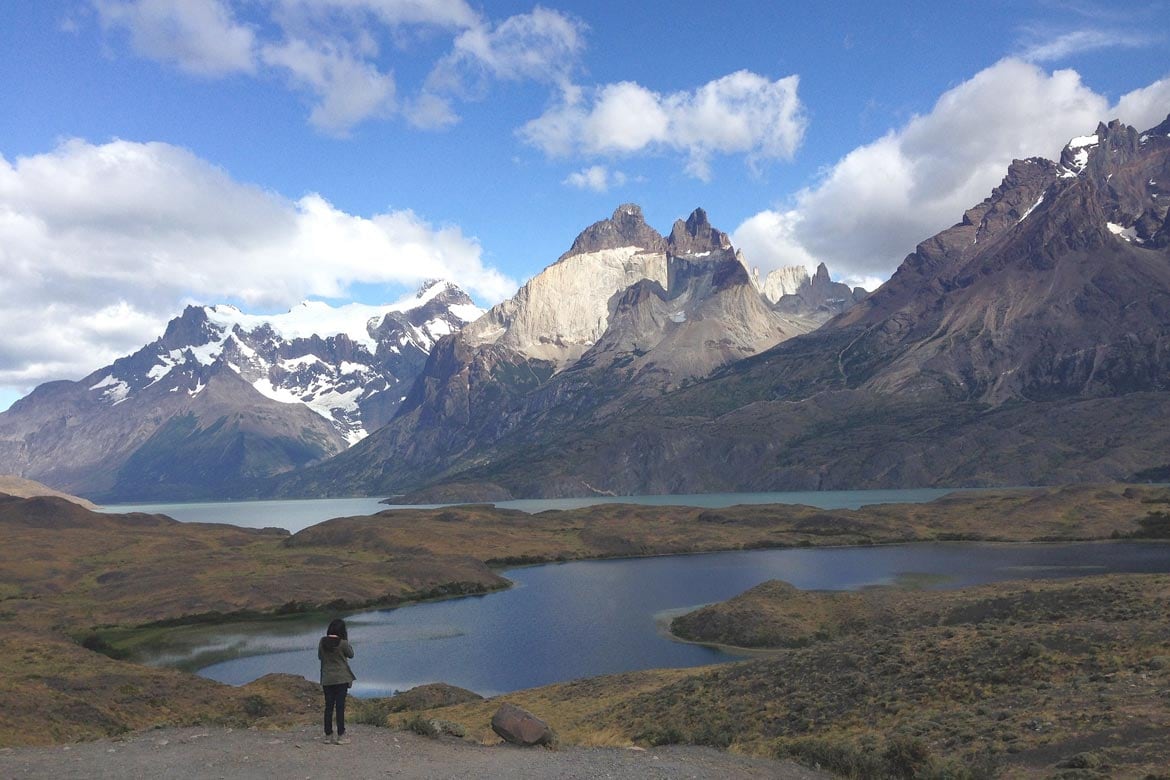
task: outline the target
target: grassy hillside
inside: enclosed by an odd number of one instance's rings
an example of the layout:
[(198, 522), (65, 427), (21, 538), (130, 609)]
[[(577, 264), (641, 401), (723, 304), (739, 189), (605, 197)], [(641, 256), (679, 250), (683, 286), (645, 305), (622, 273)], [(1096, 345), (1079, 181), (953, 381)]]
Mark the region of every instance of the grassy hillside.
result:
[[(533, 515), (481, 506), (402, 511), (331, 520), (292, 535), (282, 530), (180, 523), (159, 515), (95, 513), (62, 499), (0, 497), (0, 694), (11, 704), (0, 717), (0, 745), (40, 744), (89, 738), (158, 724), (303, 722), (316, 707), (315, 686), (279, 676), (236, 689), (172, 670), (151, 669), (117, 658), (138, 643), (188, 623), (350, 610), (507, 586), (490, 566), (542, 561), (734, 549), (962, 539), (1038, 540), (1160, 536), (1170, 490), (1152, 487), (1099, 486), (956, 495), (922, 505), (881, 505), (853, 511), (784, 506), (743, 506), (724, 509), (614, 505)], [(768, 607), (805, 632), (799, 646), (751, 663), (698, 670), (668, 670), (578, 681), (507, 697), (548, 716), (567, 739), (584, 743), (696, 741), (839, 766), (885, 750), (929, 753), (935, 762), (985, 760), (1046, 767), (1079, 746), (1116, 766), (1131, 766), (1149, 752), (1147, 731), (1170, 723), (1165, 714), (1170, 627), (1166, 625), (1167, 578), (1134, 577), (1095, 578), (1079, 592), (1052, 583), (1049, 596), (985, 616), (978, 605), (1002, 597), (978, 593), (944, 613), (973, 615), (951, 623), (921, 594), (838, 597), (788, 593), (789, 604)], [(455, 708), (446, 716), (482, 733), (490, 717), (492, 702)], [(767, 637), (776, 622), (759, 602), (750, 602)], [(738, 622), (727, 632), (703, 640), (743, 642)], [(379, 702), (358, 705), (363, 718), (379, 720)]]
[[(544, 716), (567, 740), (589, 744), (703, 743), (764, 756), (789, 757), (851, 777), (977, 778), (982, 777), (1165, 778), (1170, 762), (1170, 637), (1170, 575), (1132, 575), (1049, 582), (1005, 583), (957, 591), (925, 592), (894, 590), (862, 594), (797, 594), (771, 583), (734, 600), (734, 606), (712, 608), (736, 617), (739, 631), (723, 630), (703, 637), (746, 644), (763, 624), (777, 631), (782, 646), (791, 626), (802, 626), (801, 648), (780, 649), (754, 661), (688, 670), (649, 671), (585, 680), (514, 693), (496, 699), (431, 710), (422, 715), (456, 721), (487, 742), (493, 739), (485, 726), (502, 698)], [(764, 616), (757, 621), (741, 620), (751, 604)]]

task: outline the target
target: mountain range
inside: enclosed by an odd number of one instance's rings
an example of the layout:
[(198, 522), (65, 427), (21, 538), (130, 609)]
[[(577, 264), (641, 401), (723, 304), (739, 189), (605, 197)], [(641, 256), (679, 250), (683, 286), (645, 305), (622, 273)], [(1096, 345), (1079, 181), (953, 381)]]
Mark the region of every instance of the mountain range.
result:
[(871, 294), (831, 281), (828, 270), (781, 269), (761, 279), (700, 208), (659, 235), (632, 203), (584, 230), (563, 255), (507, 300), (482, 314), (453, 285), (430, 285), (414, 301), (374, 313), (354, 308), (344, 326), (307, 325), (344, 317), (313, 303), (280, 318), (254, 318), (224, 307), (189, 307), (158, 341), (80, 381), (44, 384), (0, 416), (0, 469), (97, 499), (402, 494), (418, 500), (484, 500), (514, 497), (891, 487), (1004, 485), (1170, 478), (1170, 337), (1170, 120), (1142, 134), (1115, 121), (1069, 143), (1058, 160), (1014, 160), (1000, 185), (952, 226), (918, 245), (888, 282)]
[(572, 495), (591, 490), (617, 494), (1022, 484), (1168, 478), (1170, 466), (1170, 356), (1170, 119), (1144, 134), (1114, 122), (1069, 143), (1057, 163), (1037, 158), (1013, 162), (1001, 185), (953, 226), (921, 243), (884, 286), (820, 327), (732, 365), (675, 392), (553, 434), (537, 425), (513, 434), (487, 461), (469, 461), (430, 496)]
[[(438, 347), (396, 420), (329, 464), (297, 474), (292, 490), (345, 484), (345, 473), (381, 492), (427, 486), (413, 497), (434, 500), (539, 496), (1021, 484), (1163, 478), (1170, 474), (1170, 430), (1160, 424), (1170, 409), (1170, 120), (1143, 134), (1115, 122), (1070, 142), (1057, 162), (1036, 158), (1013, 162), (1001, 184), (953, 226), (919, 244), (885, 285), (812, 331), (788, 338), (756, 355), (722, 361), (675, 383), (640, 384), (656, 376), (637, 349), (583, 356), (580, 364), (517, 388), (482, 370), (460, 334)], [(614, 299), (615, 321), (641, 322), (637, 314), (670, 297), (643, 282)], [(742, 289), (718, 270), (718, 261), (707, 258), (709, 289)], [(699, 247), (681, 242), (676, 279), (686, 279)]]
[(191, 306), (170, 322), (161, 338), (76, 382), (51, 382), (40, 386), (0, 416), (0, 471), (35, 479), (94, 499), (173, 499), (231, 494), (245, 483), (336, 455), (392, 418), (435, 343), (483, 313), (462, 290), (446, 282), (427, 282), (414, 297), (381, 307), (352, 304), (338, 308), (309, 301), (282, 315), (250, 316), (231, 306)]

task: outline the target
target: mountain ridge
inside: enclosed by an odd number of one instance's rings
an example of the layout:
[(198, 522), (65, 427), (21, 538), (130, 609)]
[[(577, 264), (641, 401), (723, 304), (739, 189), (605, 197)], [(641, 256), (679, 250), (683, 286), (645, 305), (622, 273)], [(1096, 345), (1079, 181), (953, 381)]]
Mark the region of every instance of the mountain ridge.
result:
[(282, 481), (278, 494), (367, 491), (390, 492), (429, 481), (469, 462), (490, 462), (496, 450), (536, 429), (555, 431), (588, 424), (710, 374), (713, 370), (816, 327), (814, 319), (779, 311), (763, 297), (727, 234), (714, 228), (701, 208), (674, 223), (666, 239), (645, 224), (640, 207), (624, 203), (609, 217), (582, 230), (567, 253), (527, 282), (516, 295), (449, 339), (439, 343), (395, 420), (335, 460)]
[(417, 494), (420, 499), (529, 496), (837, 489), (932, 486), (980, 486), (1137, 479), (1170, 472), (1170, 434), (1155, 424), (1170, 411), (1170, 190), (1170, 119), (1144, 134), (1114, 121), (1069, 144), (1060, 163), (1038, 159), (1014, 162), (1000, 186), (952, 227), (922, 242), (886, 284), (818, 329), (718, 369), (712, 375), (586, 429), (539, 431)]
[(202, 497), (243, 489), (244, 483), (335, 455), (392, 417), (435, 341), (482, 312), (461, 289), (442, 281), (425, 283), (415, 296), (382, 307), (353, 304), (335, 308), (319, 302), (306, 302), (280, 316), (248, 315), (231, 306), (188, 306), (155, 341), (76, 382), (45, 383), (0, 415), (0, 469), (96, 498), (121, 500)]

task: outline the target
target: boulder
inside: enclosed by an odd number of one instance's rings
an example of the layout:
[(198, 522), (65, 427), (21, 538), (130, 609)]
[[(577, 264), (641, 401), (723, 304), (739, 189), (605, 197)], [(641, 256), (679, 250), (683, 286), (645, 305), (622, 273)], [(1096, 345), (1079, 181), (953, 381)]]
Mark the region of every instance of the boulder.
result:
[(503, 703), (492, 718), (491, 727), (494, 732), (509, 743), (523, 746), (548, 745), (553, 743), (555, 736), (551, 728), (544, 722), (528, 711), (509, 703)]

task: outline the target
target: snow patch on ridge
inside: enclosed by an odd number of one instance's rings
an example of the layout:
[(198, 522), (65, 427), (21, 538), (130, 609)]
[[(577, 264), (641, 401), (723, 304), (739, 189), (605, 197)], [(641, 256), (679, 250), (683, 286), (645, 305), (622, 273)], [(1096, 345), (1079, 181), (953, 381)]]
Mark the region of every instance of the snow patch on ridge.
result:
[(1018, 223), (1022, 223), (1035, 209), (1043, 203), (1045, 195), (1042, 193), (1032, 206), (1028, 208), (1018, 221)]
[(1111, 222), (1107, 222), (1107, 227), (1110, 232), (1120, 237), (1128, 242), (1135, 243), (1143, 243), (1142, 239), (1138, 238), (1134, 227), (1127, 227)]
[(1060, 178), (1072, 178), (1078, 176), (1084, 169), (1089, 159), (1090, 149), (1099, 145), (1099, 137), (1095, 134), (1093, 135), (1076, 137), (1071, 140), (1066, 147), (1066, 151), (1077, 150), (1070, 156), (1069, 163), (1060, 165)]
[(126, 382), (115, 378), (111, 373), (88, 389), (93, 390), (105, 389), (102, 395), (102, 399), (113, 405), (120, 403), (128, 397), (130, 388)]

